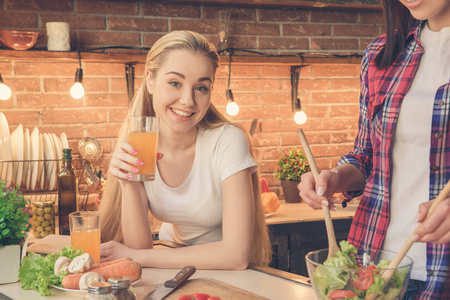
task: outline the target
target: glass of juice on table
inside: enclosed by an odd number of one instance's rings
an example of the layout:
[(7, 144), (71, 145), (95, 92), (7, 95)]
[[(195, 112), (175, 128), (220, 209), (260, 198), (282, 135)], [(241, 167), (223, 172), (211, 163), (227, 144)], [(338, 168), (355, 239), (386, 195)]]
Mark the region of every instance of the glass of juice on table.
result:
[(83, 253), (89, 253), (92, 257), (95, 263), (100, 263), (100, 245), (101, 241), (100, 230), (100, 213), (97, 211), (77, 211), (69, 214), (70, 235), (71, 239), (71, 246), (75, 249), (83, 249)]
[(155, 177), (156, 160), (158, 139), (159, 123), (159, 118), (146, 116), (136, 117), (128, 117), (128, 143), (134, 147), (137, 151), (136, 157), (143, 162), (143, 165), (137, 167), (139, 171), (136, 173), (130, 173), (131, 177), (130, 180), (135, 181), (153, 181)]

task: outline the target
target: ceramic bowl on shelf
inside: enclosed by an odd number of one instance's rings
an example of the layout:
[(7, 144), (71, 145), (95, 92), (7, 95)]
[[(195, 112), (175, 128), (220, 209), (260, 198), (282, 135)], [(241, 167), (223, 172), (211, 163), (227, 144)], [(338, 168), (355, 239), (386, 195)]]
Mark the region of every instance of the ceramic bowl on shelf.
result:
[[(307, 254), (305, 258), (309, 277), (317, 297), (321, 300), (336, 299), (364, 299), (370, 295), (372, 291), (378, 291), (377, 295), (374, 299), (402, 299), (408, 284), (413, 263), (412, 259), (407, 256), (404, 257), (397, 268), (389, 269), (387, 264), (395, 257), (396, 253), (387, 251), (356, 250), (356, 254), (347, 255), (340, 252), (337, 256), (327, 259), (328, 253), (328, 249), (321, 249)], [(383, 273), (390, 270), (395, 272), (387, 284), (379, 284), (385, 281), (380, 277)]]
[(17, 50), (27, 50), (35, 46), (38, 38), (39, 32), (28, 31), (6, 30), (0, 30), (0, 41), (6, 46), (12, 49)]

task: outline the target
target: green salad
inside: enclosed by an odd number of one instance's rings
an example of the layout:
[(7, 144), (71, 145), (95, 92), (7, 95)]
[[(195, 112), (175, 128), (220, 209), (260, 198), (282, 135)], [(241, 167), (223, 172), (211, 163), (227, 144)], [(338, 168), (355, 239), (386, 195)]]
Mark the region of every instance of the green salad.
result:
[[(365, 296), (374, 292), (378, 293), (377, 299), (397, 299), (400, 293), (408, 271), (407, 267), (406, 269), (396, 271), (386, 286), (378, 270), (389, 266), (390, 260), (386, 259), (381, 260), (376, 266), (372, 261), (369, 266), (363, 267), (357, 264), (355, 257), (357, 251), (355, 247), (347, 241), (341, 241), (340, 244), (341, 251), (336, 251), (335, 256), (329, 258), (321, 265), (316, 267), (313, 277), (316, 289), (320, 294), (321, 299), (343, 299), (356, 300), (365, 299)], [(345, 269), (358, 269), (352, 273)], [(330, 266), (336, 268), (330, 268), (325, 266)]]
[(31, 252), (22, 259), (21, 265), (18, 271), (18, 275), (22, 289), (27, 290), (34, 289), (43, 296), (51, 295), (50, 285), (61, 286), (63, 277), (67, 274), (63, 271), (60, 275), (54, 275), (54, 269), (55, 261), (61, 256), (65, 256), (71, 259), (83, 254), (83, 250), (76, 250), (71, 247), (63, 247), (60, 253), (53, 253), (46, 255), (42, 255)]

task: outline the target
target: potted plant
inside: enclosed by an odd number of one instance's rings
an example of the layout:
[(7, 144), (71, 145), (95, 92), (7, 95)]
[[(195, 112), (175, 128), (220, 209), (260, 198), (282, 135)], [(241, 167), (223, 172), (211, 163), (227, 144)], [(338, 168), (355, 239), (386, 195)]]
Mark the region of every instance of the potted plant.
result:
[(277, 167), (275, 170), (275, 174), (280, 181), (285, 199), (286, 202), (300, 202), (301, 200), (297, 186), (301, 179), (301, 175), (310, 171), (310, 167), (308, 162), (300, 147), (293, 147), (290, 151), (286, 152), (282, 155), (278, 161)]
[(0, 180), (0, 266), (9, 272), (0, 272), (0, 284), (14, 282), (18, 281), (18, 271), (23, 254), (25, 254), (28, 241), (29, 220), (29, 216), (26, 210), (27, 202), (21, 192), (18, 185), (7, 188), (5, 180)]

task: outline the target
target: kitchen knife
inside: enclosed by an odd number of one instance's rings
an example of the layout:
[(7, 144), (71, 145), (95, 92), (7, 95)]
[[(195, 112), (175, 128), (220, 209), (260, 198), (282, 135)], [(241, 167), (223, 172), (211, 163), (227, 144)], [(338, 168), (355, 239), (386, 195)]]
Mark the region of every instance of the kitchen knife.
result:
[(145, 295), (144, 300), (159, 300), (163, 299), (178, 287), (182, 285), (188, 278), (196, 272), (196, 268), (193, 266), (186, 266), (179, 272), (176, 275), (173, 279), (168, 280), (162, 284), (158, 285), (156, 289), (146, 296)]

